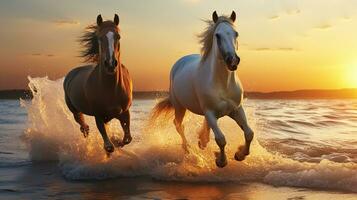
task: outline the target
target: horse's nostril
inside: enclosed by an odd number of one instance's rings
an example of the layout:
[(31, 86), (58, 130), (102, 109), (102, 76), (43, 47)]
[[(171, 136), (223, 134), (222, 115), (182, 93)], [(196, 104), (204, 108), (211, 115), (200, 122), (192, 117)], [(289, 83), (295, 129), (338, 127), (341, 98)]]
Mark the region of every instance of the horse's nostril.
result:
[(114, 67), (117, 66), (118, 62), (115, 58), (113, 61), (113, 65)]
[(234, 57), (232, 56), (227, 56), (226, 58), (226, 62), (227, 64), (231, 64), (233, 61)]

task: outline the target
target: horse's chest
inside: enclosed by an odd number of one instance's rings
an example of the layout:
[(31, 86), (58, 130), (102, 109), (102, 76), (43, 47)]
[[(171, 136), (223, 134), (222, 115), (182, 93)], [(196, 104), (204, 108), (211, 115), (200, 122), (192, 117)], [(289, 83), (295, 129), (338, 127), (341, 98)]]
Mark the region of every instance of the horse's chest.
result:
[(117, 106), (113, 107), (108, 107), (104, 109), (104, 114), (110, 117), (116, 117), (123, 112), (123, 109), (121, 107)]
[(241, 92), (237, 92), (229, 93), (223, 92), (225, 93), (218, 93), (217, 96), (213, 97), (211, 106), (212, 104), (213, 109), (219, 118), (220, 117), (230, 114), (234, 109), (235, 109), (240, 106), (242, 99), (242, 94)]
[(109, 117), (116, 117), (120, 114), (128, 109), (130, 105), (129, 100), (128, 98), (120, 98), (113, 96), (106, 96), (108, 97), (99, 98), (96, 100), (95, 107), (96, 112)]

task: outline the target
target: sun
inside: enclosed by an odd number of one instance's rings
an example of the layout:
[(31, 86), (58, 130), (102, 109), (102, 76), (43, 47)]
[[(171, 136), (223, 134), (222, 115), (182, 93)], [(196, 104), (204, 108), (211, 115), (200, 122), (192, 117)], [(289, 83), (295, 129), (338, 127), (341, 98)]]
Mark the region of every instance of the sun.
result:
[(354, 65), (347, 70), (346, 79), (347, 77), (347, 83), (349, 87), (357, 88), (357, 64)]

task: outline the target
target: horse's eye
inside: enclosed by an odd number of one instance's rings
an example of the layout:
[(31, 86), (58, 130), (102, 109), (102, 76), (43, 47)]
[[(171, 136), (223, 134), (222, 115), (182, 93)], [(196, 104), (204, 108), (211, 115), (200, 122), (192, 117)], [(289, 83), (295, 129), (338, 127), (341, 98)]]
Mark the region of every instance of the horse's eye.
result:
[(234, 32), (236, 38), (237, 37), (239, 36), (238, 32)]
[(220, 39), (221, 36), (217, 33), (215, 35), (217, 39)]

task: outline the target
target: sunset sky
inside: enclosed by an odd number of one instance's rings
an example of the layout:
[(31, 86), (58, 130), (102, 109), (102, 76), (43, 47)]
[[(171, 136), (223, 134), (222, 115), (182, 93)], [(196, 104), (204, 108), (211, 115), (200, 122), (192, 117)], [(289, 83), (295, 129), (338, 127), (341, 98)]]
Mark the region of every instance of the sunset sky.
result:
[(267, 91), (309, 89), (332, 89), (357, 87), (357, 0), (202, 0), (118, 0), (96, 1), (90, 0), (82, 1), (64, 0), (60, 1), (50, 0), (2, 0), (0, 4), (0, 89), (27, 88), (27, 75), (36, 76), (48, 76), (52, 79), (62, 78), (70, 69), (83, 64), (82, 59), (78, 57), (80, 49), (77, 40), (86, 25), (94, 23), (98, 14), (102, 14), (103, 18), (112, 20), (115, 13), (120, 16), (122, 62), (127, 66), (133, 78), (134, 90), (166, 90), (168, 86), (168, 76), (172, 65), (176, 60), (185, 55), (199, 52), (200, 47), (196, 36), (206, 27), (202, 19), (211, 19), (211, 14), (215, 10), (220, 14), (230, 14), (233, 9), (237, 12), (237, 29), (240, 35), (238, 52), (242, 61), (237, 73), (247, 91)]

